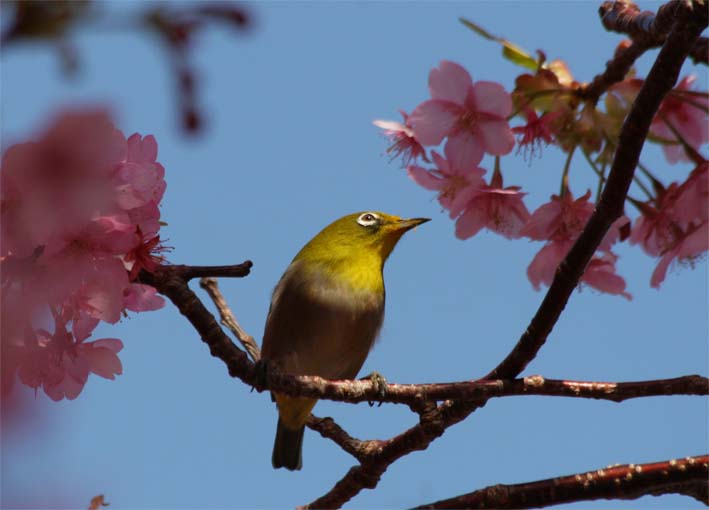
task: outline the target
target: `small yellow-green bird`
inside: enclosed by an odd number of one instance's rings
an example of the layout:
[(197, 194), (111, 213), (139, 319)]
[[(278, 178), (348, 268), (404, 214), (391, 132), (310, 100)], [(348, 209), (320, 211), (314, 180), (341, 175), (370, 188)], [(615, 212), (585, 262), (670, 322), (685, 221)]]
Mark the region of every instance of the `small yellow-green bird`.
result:
[[(377, 337), (384, 318), (385, 294), (382, 266), (405, 231), (430, 220), (426, 218), (403, 219), (380, 212), (361, 212), (340, 218), (325, 228), (303, 247), (290, 264), (274, 290), (263, 339), (262, 357), (286, 373), (296, 375), (316, 375), (330, 379), (351, 379), (356, 377)], [(273, 467), (299, 471), (302, 466), (302, 443), (305, 423), (317, 400), (306, 398), (295, 398), (275, 393), (279, 416), (272, 457)]]

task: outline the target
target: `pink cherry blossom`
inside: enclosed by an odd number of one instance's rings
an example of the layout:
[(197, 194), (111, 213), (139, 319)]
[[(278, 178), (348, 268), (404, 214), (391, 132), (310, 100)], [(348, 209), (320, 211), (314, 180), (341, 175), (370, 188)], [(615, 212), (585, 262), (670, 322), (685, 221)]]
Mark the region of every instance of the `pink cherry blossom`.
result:
[(705, 252), (709, 246), (709, 223), (705, 222), (701, 224), (693, 227), (669, 249), (663, 254), (651, 277), (651, 286), (658, 289), (666, 276), (667, 270), (674, 261), (690, 265), (700, 256)]
[(540, 150), (543, 141), (547, 145), (554, 142), (554, 131), (551, 124), (561, 115), (560, 111), (546, 113), (539, 118), (533, 108), (525, 108), (524, 115), (527, 120), (527, 124), (523, 126), (514, 127), (510, 130), (514, 133), (521, 135), (518, 139), (518, 151), (524, 148), (525, 156), (528, 150), (534, 155), (535, 150)]
[(535, 256), (527, 268), (527, 275), (530, 282), (535, 290), (539, 291), (541, 284), (548, 286), (551, 285), (554, 275), (559, 264), (564, 258), (573, 244), (572, 240), (560, 240), (550, 242), (544, 245), (541, 249)]
[(116, 354), (124, 347), (119, 339), (102, 339), (91, 342), (77, 341), (61, 320), (56, 320), (55, 333), (50, 333), (39, 328), (26, 343), (18, 369), (18, 376), (23, 383), (34, 388), (42, 387), (47, 395), (53, 400), (57, 401), (66, 398), (71, 400), (79, 396), (91, 372), (106, 378), (113, 379), (122, 372), (121, 363)]
[(625, 291), (626, 287), (626, 282), (622, 277), (616, 274), (616, 268), (615, 266), (618, 256), (609, 251), (600, 255), (594, 256), (588, 265), (581, 279), (581, 283), (584, 283), (598, 291), (613, 295), (619, 295), (631, 301), (633, 297)]
[(41, 245), (47, 255), (64, 248), (95, 214), (111, 201), (111, 189), (107, 178), (118, 161), (125, 157), (126, 143), (121, 133), (114, 128), (106, 115), (100, 112), (67, 113), (58, 117), (37, 142), (20, 144), (10, 147), (3, 156), (2, 171), (2, 192), (3, 214), (2, 231), (3, 253), (26, 257)]
[(495, 173), (490, 185), (485, 185), (477, 189), (464, 206), (464, 210), (456, 222), (456, 236), (461, 239), (466, 239), (475, 235), (484, 227), (509, 239), (518, 238), (523, 227), (529, 219), (530, 215), (522, 199), (527, 194), (519, 191), (520, 187), (512, 186), (503, 189), (501, 174)]
[(703, 162), (692, 171), (687, 179), (680, 187), (677, 194), (675, 208), (675, 214), (678, 222), (685, 228), (694, 223), (701, 223), (706, 222), (709, 218), (709, 163)]
[(124, 299), (126, 308), (133, 311), (150, 311), (159, 309), (163, 307), (165, 303), (165, 299), (157, 295), (157, 291), (154, 287), (142, 284), (132, 283), (124, 292)]
[(707, 110), (709, 106), (709, 96), (689, 94), (682, 91), (691, 91), (693, 83), (697, 80), (695, 76), (687, 76), (665, 97), (650, 127), (650, 132), (655, 136), (678, 143), (663, 146), (666, 159), (671, 163), (689, 159), (679, 141), (675, 131), (681, 136), (683, 140), (697, 151), (702, 144), (709, 142), (709, 120), (707, 116)]
[(472, 195), (484, 184), (482, 177), (486, 171), (476, 166), (470, 167), (463, 167), (457, 166), (447, 159), (432, 150), (432, 158), (437, 168), (430, 170), (414, 165), (408, 167), (408, 174), (414, 181), (426, 189), (439, 191), (438, 199), (442, 207), (448, 210), (451, 218), (455, 218), (461, 213), (464, 206)]
[[(527, 275), (535, 290), (539, 290), (541, 284), (550, 285), (558, 266), (576, 241), (593, 213), (595, 206), (589, 201), (590, 191), (575, 201), (571, 192), (567, 190), (561, 197), (553, 195), (550, 202), (544, 204), (532, 213), (529, 221), (522, 230), (521, 235), (537, 240), (548, 241), (536, 255), (528, 267)], [(631, 300), (631, 295), (625, 292), (626, 286), (625, 280), (616, 274), (615, 264), (618, 257), (610, 251), (613, 244), (623, 237), (630, 220), (622, 215), (611, 226), (597, 249), (604, 253), (594, 255), (581, 278), (580, 282), (605, 293), (619, 295)]]
[(512, 109), (512, 102), (509, 95), (499, 83), (482, 81), (474, 83), (467, 71), (458, 64), (448, 61), (442, 61), (437, 68), (432, 69), (429, 76), (429, 87), (432, 99), (417, 106), (408, 119), (416, 138), (423, 145), (438, 145), (447, 136), (446, 150), (454, 156), (453, 166), (464, 168), (478, 166), (485, 152), (494, 155), (503, 155), (509, 153), (514, 145), (514, 138), (507, 121)]
[(577, 238), (587, 223), (595, 208), (594, 204), (588, 201), (591, 195), (590, 190), (581, 197), (575, 200), (569, 190), (561, 196), (552, 195), (551, 201), (541, 206), (532, 213), (529, 220), (520, 233), (520, 235), (536, 240), (573, 240)]
[(674, 181), (668, 187), (660, 190), (655, 200), (642, 204), (642, 214), (635, 222), (630, 239), (631, 244), (640, 244), (645, 252), (653, 256), (662, 256), (667, 251), (672, 249), (698, 225), (706, 223), (709, 218), (709, 166), (705, 163), (696, 168), (684, 183), (680, 185)]
[(668, 269), (672, 262), (677, 261), (681, 264), (691, 264), (709, 249), (708, 227), (709, 223), (709, 165), (702, 163), (695, 168), (684, 183), (680, 184), (673, 182), (666, 188), (660, 189), (655, 200), (640, 204), (642, 213), (634, 223), (630, 239), (631, 244), (640, 244), (645, 252), (660, 259), (651, 279), (651, 287), (658, 288), (665, 278)]
[[(602, 292), (614, 295), (620, 295), (630, 300), (632, 296), (626, 292), (626, 282), (622, 277), (616, 274), (615, 264), (618, 257), (609, 251), (592, 258), (580, 280), (580, 284), (585, 284)], [(546, 244), (535, 256), (527, 269), (527, 275), (534, 289), (538, 291), (541, 285), (550, 286), (559, 265), (575, 242), (568, 239), (552, 241)]]
[[(136, 280), (141, 270), (152, 272), (164, 261), (164, 257), (160, 253), (167, 250), (161, 243), (160, 237), (156, 236), (149, 238), (146, 236), (139, 244), (125, 254), (124, 259), (124, 265), (130, 272), (129, 274), (131, 281)], [(142, 234), (140, 228), (138, 228), (138, 235)]]
[(387, 154), (391, 154), (392, 159), (402, 156), (402, 166), (407, 166), (416, 161), (420, 156), (424, 161), (429, 162), (424, 148), (415, 137), (408, 120), (409, 116), (404, 111), (400, 111), (405, 123), (383, 120), (377, 120), (373, 121), (374, 125), (384, 130), (384, 136), (389, 138), (392, 144), (387, 150)]
[[(0, 178), (2, 209), (0, 262), (2, 271), (2, 350), (12, 352), (10, 364), (3, 365), (13, 374), (17, 373), (21, 381), (35, 388), (42, 387), (51, 399), (76, 398), (91, 372), (110, 379), (122, 370), (116, 354), (123, 346), (118, 339), (105, 339), (93, 342), (86, 341), (100, 321), (115, 323), (128, 311), (152, 311), (165, 305), (153, 287), (133, 282), (142, 270), (154, 271), (163, 260), (160, 239), (160, 202), (166, 189), (164, 168), (157, 161), (157, 144), (154, 137), (135, 134), (126, 140), (104, 111), (79, 111), (60, 114), (35, 141), (11, 146), (3, 155)], [(55, 329), (51, 334), (43, 328), (50, 315), (54, 317)]]

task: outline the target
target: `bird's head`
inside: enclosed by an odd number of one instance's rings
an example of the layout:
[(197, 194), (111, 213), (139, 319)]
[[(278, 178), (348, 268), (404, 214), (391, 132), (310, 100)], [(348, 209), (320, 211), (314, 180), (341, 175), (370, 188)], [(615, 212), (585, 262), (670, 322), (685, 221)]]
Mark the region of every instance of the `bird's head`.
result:
[(429, 220), (428, 218), (418, 218), (406, 219), (376, 211), (365, 211), (342, 217), (326, 227), (309, 242), (296, 257), (296, 261), (300, 259), (326, 262), (330, 260), (346, 261), (352, 264), (378, 264), (378, 269), (382, 266), (398, 241), (405, 232)]

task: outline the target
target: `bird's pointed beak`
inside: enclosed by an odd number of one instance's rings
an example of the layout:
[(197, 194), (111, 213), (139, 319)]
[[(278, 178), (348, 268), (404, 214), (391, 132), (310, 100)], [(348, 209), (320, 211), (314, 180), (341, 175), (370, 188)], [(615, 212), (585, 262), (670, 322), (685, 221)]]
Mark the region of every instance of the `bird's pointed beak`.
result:
[(412, 218), (410, 219), (402, 219), (398, 221), (396, 225), (398, 230), (402, 230), (405, 231), (413, 228), (426, 222), (430, 221), (430, 218)]

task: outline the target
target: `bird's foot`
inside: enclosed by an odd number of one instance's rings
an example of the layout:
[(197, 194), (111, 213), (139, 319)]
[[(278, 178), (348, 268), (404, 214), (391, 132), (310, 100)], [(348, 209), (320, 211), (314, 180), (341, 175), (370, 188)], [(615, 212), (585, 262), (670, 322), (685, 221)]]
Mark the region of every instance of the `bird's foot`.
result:
[[(382, 399), (386, 397), (387, 389), (387, 382), (383, 375), (378, 372), (374, 371), (367, 376), (360, 378), (363, 380), (370, 380), (376, 391), (378, 395)], [(372, 406), (374, 405), (374, 401), (368, 401), (369, 405)], [(381, 406), (383, 402), (379, 401), (379, 406)]]

